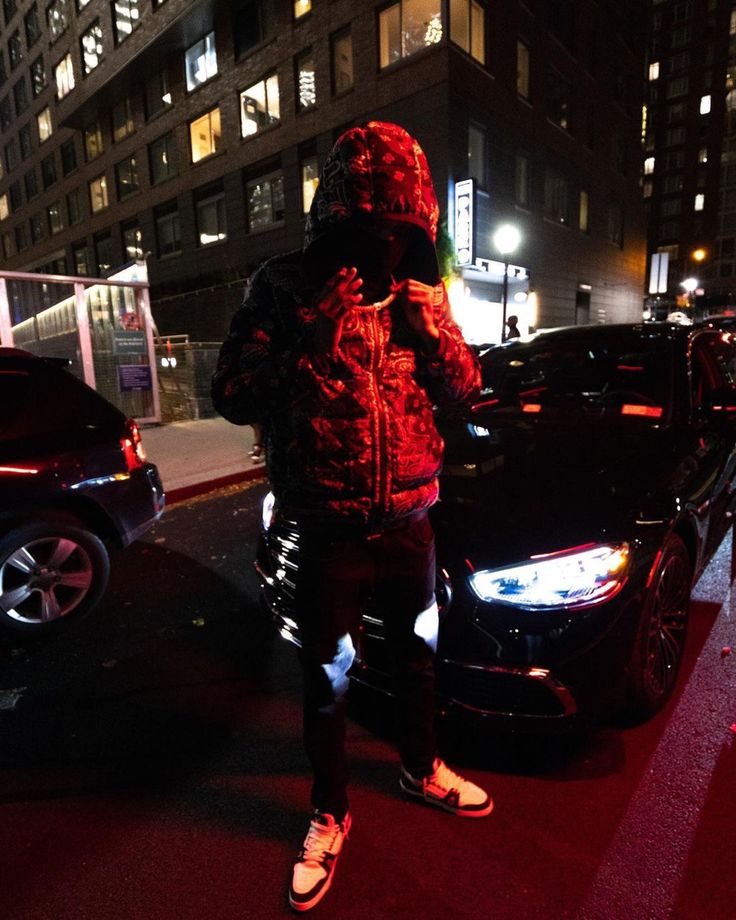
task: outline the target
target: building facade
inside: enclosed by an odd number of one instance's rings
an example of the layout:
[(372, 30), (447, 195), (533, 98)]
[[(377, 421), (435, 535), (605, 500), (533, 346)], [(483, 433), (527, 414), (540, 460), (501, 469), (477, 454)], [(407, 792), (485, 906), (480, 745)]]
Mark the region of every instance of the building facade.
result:
[(646, 99), (643, 118), (644, 162), (643, 190), (648, 222), (649, 280), (648, 289), (653, 316), (679, 307), (696, 315), (736, 304), (736, 4), (730, 0), (651, 0)]
[[(646, 255), (639, 174), (641, 91), (644, 49), (640, 4), (629, 0), (393, 0), (114, 0), (2, 0), (4, 27), (0, 44), (0, 235), (3, 268), (104, 277), (134, 259), (147, 259), (153, 310), (162, 334), (186, 333), (203, 342), (221, 338), (242, 295), (243, 281), (264, 258), (302, 244), (304, 219), (323, 160), (343, 129), (372, 118), (399, 122), (417, 137), (427, 153), (444, 216), (441, 246), (446, 273), (453, 278), (453, 302), (471, 338), (498, 342), (505, 274), (508, 312), (520, 315), (522, 328), (639, 319)], [(521, 234), (516, 250), (502, 255), (492, 241), (497, 227), (511, 223)]]

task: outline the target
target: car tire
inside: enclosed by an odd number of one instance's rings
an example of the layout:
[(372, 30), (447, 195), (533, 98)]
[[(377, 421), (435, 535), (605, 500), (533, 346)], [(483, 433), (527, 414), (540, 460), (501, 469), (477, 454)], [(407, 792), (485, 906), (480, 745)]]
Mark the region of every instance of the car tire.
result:
[(99, 601), (107, 585), (110, 567), (108, 552), (103, 542), (74, 518), (59, 517), (21, 524), (0, 538), (0, 629), (29, 637), (50, 634), (87, 615)]
[(628, 710), (631, 715), (642, 721), (652, 716), (663, 707), (674, 689), (684, 653), (687, 632), (692, 578), (692, 565), (687, 549), (679, 536), (671, 533), (664, 543), (643, 606), (629, 668)]

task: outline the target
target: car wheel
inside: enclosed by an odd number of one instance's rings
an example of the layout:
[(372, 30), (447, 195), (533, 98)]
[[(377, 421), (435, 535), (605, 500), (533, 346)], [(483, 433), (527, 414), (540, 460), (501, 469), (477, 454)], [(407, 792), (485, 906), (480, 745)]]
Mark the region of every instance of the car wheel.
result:
[(44, 634), (57, 630), (72, 620), (77, 620), (91, 611), (106, 589), (109, 573), (109, 558), (107, 550), (101, 540), (75, 520), (58, 518), (24, 524), (0, 537), (0, 625), (6, 630), (27, 635)]
[(689, 614), (692, 566), (686, 547), (678, 536), (670, 534), (663, 547), (643, 608), (629, 669), (629, 708), (633, 715), (643, 719), (654, 715), (665, 703), (675, 686), (684, 652)]

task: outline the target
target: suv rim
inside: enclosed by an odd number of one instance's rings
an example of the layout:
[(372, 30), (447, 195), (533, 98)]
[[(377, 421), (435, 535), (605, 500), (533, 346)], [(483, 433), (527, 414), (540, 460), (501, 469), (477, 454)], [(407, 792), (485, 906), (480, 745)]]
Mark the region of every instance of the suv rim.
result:
[(89, 591), (93, 578), (93, 566), (89, 554), (78, 542), (65, 537), (48, 537), (30, 542), (18, 548), (0, 565), (0, 606), (8, 616), (19, 622), (31, 624), (47, 623), (64, 617), (77, 607)]

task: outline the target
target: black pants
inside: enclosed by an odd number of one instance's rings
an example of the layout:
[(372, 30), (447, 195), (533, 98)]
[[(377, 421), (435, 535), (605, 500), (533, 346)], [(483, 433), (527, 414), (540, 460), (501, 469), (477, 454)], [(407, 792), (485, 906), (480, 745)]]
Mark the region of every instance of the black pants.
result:
[(394, 669), (400, 756), (405, 767), (415, 777), (430, 775), (436, 750), (433, 664), (437, 633), (437, 609), (434, 597), (435, 573), (434, 534), (426, 512), (395, 523), (376, 535), (355, 528), (307, 525), (300, 526), (300, 565), (296, 588), (296, 612), (303, 644), (300, 655), (304, 678), (304, 735), (306, 751), (313, 769), (312, 807), (341, 818), (348, 809), (347, 787), (348, 775), (345, 748), (345, 712), (348, 683), (347, 673), (355, 657), (353, 642), (368, 593), (383, 623)]

